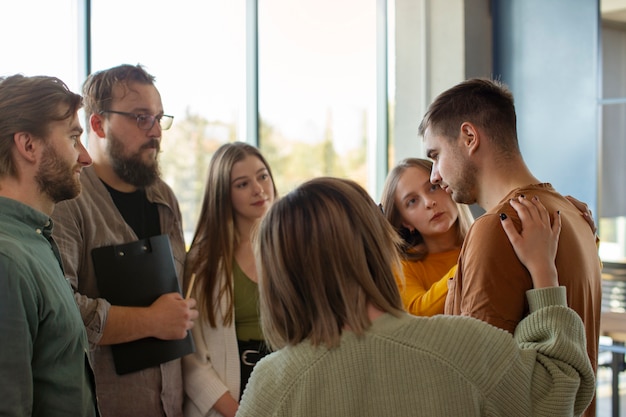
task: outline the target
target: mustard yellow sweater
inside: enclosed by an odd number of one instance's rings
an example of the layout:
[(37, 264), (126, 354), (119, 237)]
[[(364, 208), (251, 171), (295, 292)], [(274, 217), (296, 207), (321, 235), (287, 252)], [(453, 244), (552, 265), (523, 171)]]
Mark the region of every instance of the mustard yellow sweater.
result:
[(425, 259), (418, 261), (402, 260), (402, 268), (405, 282), (398, 281), (400, 291), (404, 307), (410, 314), (422, 316), (432, 316), (438, 314), (443, 314), (448, 288), (448, 280), (454, 277), (457, 268), (457, 264), (460, 248), (445, 252), (428, 254)]

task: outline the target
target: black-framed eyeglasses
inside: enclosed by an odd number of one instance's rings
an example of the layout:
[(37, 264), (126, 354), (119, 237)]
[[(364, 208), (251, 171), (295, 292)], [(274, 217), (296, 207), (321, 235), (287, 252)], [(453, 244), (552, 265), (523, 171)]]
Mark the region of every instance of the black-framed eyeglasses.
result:
[(136, 119), (137, 127), (143, 130), (150, 130), (154, 125), (157, 120), (162, 130), (168, 130), (172, 125), (174, 117), (169, 115), (158, 115), (156, 116), (148, 114), (140, 114), (110, 110), (105, 110), (100, 112), (100, 114), (109, 113), (117, 114), (125, 116), (131, 118)]

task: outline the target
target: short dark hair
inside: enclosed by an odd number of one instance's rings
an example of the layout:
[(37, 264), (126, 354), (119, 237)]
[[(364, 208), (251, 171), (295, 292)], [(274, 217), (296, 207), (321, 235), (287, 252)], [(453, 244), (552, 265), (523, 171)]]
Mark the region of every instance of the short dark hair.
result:
[(28, 77), (21, 74), (17, 74), (0, 78), (0, 177), (17, 175), (15, 164), (12, 158), (13, 138), (17, 132), (28, 132), (36, 137), (45, 138), (51, 122), (64, 120), (74, 115), (82, 106), (83, 102), (81, 96), (70, 91), (66, 84), (58, 78), (49, 76), (34, 76)]
[(513, 96), (507, 86), (500, 81), (482, 78), (474, 78), (462, 82), (440, 94), (429, 107), (419, 126), (418, 132), (421, 137), (429, 127), (433, 133), (456, 139), (459, 135), (461, 123), (469, 122), (486, 132), (498, 147), (505, 152), (519, 152), (516, 125), (516, 115)]
[(135, 65), (123, 64), (118, 66), (92, 73), (85, 81), (83, 85), (83, 94), (85, 102), (85, 112), (87, 117), (93, 114), (98, 114), (104, 111), (110, 110), (112, 99), (113, 90), (116, 84), (121, 83), (126, 85), (132, 82), (136, 82), (141, 84), (154, 85), (155, 77), (150, 74), (139, 64)]

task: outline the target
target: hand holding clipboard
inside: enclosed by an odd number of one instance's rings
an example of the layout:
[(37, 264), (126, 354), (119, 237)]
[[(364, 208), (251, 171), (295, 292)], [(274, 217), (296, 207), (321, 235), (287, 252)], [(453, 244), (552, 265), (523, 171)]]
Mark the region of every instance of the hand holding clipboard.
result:
[[(92, 249), (92, 257), (101, 296), (114, 305), (127, 306), (148, 307), (164, 294), (181, 292), (179, 286), (168, 235), (160, 235), (129, 243)], [(177, 340), (165, 340), (152, 337), (111, 346), (117, 374), (123, 374), (151, 367), (183, 356), (194, 351), (194, 347), (190, 332), (185, 337)]]

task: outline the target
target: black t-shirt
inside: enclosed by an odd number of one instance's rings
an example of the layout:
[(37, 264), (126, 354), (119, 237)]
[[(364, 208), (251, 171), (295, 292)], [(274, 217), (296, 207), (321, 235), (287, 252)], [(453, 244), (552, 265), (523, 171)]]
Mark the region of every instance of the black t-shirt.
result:
[(127, 224), (134, 230), (139, 239), (160, 235), (161, 234), (159, 217), (157, 205), (148, 201), (145, 191), (143, 188), (130, 193), (121, 192), (114, 189), (103, 182), (110, 194), (116, 206), (122, 215)]

